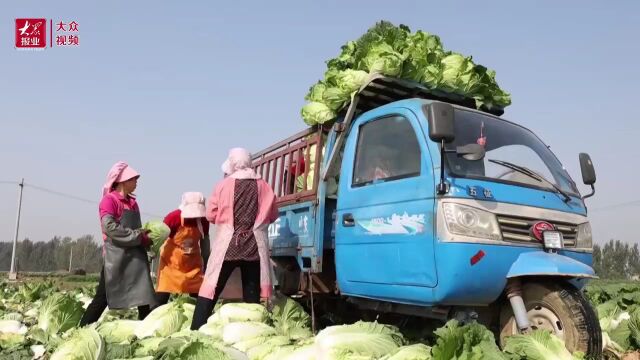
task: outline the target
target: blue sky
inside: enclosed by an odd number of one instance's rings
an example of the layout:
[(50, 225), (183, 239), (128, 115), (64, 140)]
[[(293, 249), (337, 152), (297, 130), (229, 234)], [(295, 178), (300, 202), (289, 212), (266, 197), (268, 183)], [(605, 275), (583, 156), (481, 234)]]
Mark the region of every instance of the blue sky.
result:
[[(640, 199), (636, 184), (640, 162), (636, 157), (640, 126), (635, 108), (640, 71), (636, 61), (640, 56), (640, 4), (636, 1), (599, 2), (569, 1), (462, 1), (255, 1), (251, 2), (175, 1), (58, 1), (4, 1), (0, 6), (0, 181), (26, 178), (26, 182), (97, 201), (106, 172), (115, 161), (125, 160), (142, 173), (138, 194), (142, 211), (162, 216), (177, 206), (182, 191), (203, 191), (207, 196), (220, 176), (220, 166), (230, 146), (243, 146), (255, 151), (305, 128), (298, 114), (308, 87), (323, 75), (325, 60), (336, 55), (342, 43), (356, 38), (378, 20), (384, 19), (440, 35), (446, 48), (474, 56), (475, 61), (496, 70), (499, 84), (512, 94), (513, 104), (506, 110), (505, 117), (529, 127), (548, 143), (576, 180), (580, 182), (578, 152), (589, 152), (598, 168), (597, 197), (587, 200), (597, 241), (613, 238), (637, 242), (636, 227), (640, 204), (612, 208), (608, 206)], [(99, 234), (96, 206), (27, 188), (25, 192), (21, 236), (44, 241), (55, 235)], [(50, 48), (41, 52), (21, 52), (13, 49), (14, 18), (38, 17), (79, 23), (79, 48)], [(12, 240), (18, 188), (0, 183), (0, 241)]]

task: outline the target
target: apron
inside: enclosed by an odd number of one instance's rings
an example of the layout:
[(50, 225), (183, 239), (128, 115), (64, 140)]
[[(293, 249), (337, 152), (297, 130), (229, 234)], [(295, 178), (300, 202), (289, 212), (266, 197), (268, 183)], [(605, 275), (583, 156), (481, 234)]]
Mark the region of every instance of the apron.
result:
[[(242, 291), (241, 272), (238, 268), (234, 270), (225, 287), (220, 294), (216, 294), (216, 287), (227, 252), (234, 233), (233, 218), (233, 211), (222, 213), (225, 217), (218, 216), (216, 223), (214, 238), (211, 243), (211, 252), (201, 288), (198, 295), (211, 300), (218, 295), (220, 299), (242, 299)], [(253, 230), (258, 249), (260, 266), (260, 289), (261, 297), (267, 299), (271, 297), (273, 289), (272, 283), (273, 269), (269, 253), (268, 225), (278, 217), (271, 219), (269, 213), (275, 206), (275, 197), (272, 190), (268, 184), (262, 180), (258, 180), (259, 211)], [(235, 177), (227, 177), (223, 182), (221, 194), (214, 198), (218, 203), (218, 207), (234, 208)]]
[(198, 293), (203, 280), (203, 272), (202, 274), (203, 262), (200, 247), (200, 241), (204, 237), (204, 233), (200, 219), (197, 219), (197, 227), (184, 225), (184, 219), (181, 219), (181, 226), (173, 237), (167, 240), (163, 245), (160, 252), (157, 292), (178, 293), (184, 293), (189, 294)]
[[(108, 236), (105, 242), (105, 254), (104, 265), (105, 287), (109, 309), (126, 309), (139, 306), (156, 304), (155, 294), (150, 276), (150, 270), (146, 251), (142, 246), (128, 247), (119, 247), (114, 245)], [(142, 227), (140, 213), (129, 209), (125, 209), (120, 220), (121, 226), (131, 229), (138, 229)]]

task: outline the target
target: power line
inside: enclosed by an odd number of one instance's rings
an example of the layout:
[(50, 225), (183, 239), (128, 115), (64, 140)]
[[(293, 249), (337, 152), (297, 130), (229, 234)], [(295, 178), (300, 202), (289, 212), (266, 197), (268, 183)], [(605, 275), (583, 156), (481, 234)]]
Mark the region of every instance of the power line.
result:
[[(74, 195), (58, 191), (50, 189), (32, 184), (25, 183), (24, 186), (47, 193), (74, 200), (95, 205), (99, 205), (99, 202), (94, 200), (84, 198)], [(143, 214), (152, 217), (160, 218), (162, 216), (146, 212), (140, 212)]]
[(640, 205), (640, 200), (635, 200), (633, 201), (625, 202), (596, 208), (589, 210), (592, 211), (600, 211), (611, 210), (623, 207), (633, 206)]
[(73, 195), (60, 192), (42, 187), (31, 184), (25, 183), (25, 186), (31, 188), (52, 194), (71, 199), (87, 203), (94, 204), (98, 204), (98, 202), (93, 200), (86, 199)]
[[(74, 200), (86, 203), (93, 204), (99, 204), (99, 202), (97, 201), (84, 198), (74, 195), (50, 189), (32, 184), (25, 183), (24, 186), (28, 187), (44, 192), (52, 194)], [(640, 200), (632, 201), (614, 204), (591, 209), (590, 208), (590, 212), (594, 212), (612, 210), (624, 207), (635, 206), (640, 206)], [(13, 181), (0, 181), (0, 184), (6, 184), (19, 185), (19, 182)], [(145, 212), (140, 213), (152, 217), (162, 217), (159, 215)]]

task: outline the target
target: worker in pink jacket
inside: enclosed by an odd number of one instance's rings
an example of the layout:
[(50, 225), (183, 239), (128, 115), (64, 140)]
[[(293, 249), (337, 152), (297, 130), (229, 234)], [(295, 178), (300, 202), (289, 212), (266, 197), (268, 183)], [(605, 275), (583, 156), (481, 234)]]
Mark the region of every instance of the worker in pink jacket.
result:
[(234, 270), (240, 268), (242, 281), (243, 301), (249, 303), (259, 303), (261, 298), (270, 298), (272, 293), (271, 268), (268, 247), (267, 227), (278, 218), (275, 195), (270, 186), (255, 173), (251, 166), (251, 155), (246, 149), (234, 148), (229, 153), (228, 158), (221, 167), (226, 177), (216, 185), (208, 201), (206, 215), (208, 221), (216, 225), (215, 237), (211, 245), (211, 251), (203, 283), (200, 289), (192, 322), (191, 329), (196, 330), (206, 323), (214, 308), (215, 304)]
[(146, 250), (151, 242), (142, 226), (139, 207), (134, 195), (140, 174), (125, 162), (117, 162), (109, 172), (102, 193), (103, 197), (99, 206), (99, 213), (103, 236), (103, 252), (104, 264), (94, 298), (86, 310), (80, 322), (80, 326), (92, 324), (98, 320), (107, 306), (111, 309), (128, 309), (134, 307), (138, 307), (138, 319), (142, 320), (149, 314), (151, 309), (156, 303), (155, 297)]

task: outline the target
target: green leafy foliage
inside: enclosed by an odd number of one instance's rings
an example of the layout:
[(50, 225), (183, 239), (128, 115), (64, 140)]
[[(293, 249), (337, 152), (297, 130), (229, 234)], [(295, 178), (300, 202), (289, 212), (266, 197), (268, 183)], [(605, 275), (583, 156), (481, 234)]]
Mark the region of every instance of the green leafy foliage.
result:
[[(373, 359), (380, 360), (487, 359), (491, 360), (542, 359), (579, 359), (581, 354), (569, 354), (561, 340), (542, 330), (529, 335), (517, 335), (507, 339), (507, 346), (502, 352), (497, 346), (493, 333), (478, 323), (462, 324), (453, 320), (429, 335), (412, 336), (409, 343), (407, 330), (381, 323), (360, 321), (353, 324), (336, 325), (324, 328), (315, 336), (311, 332), (311, 317), (298, 302), (286, 297), (275, 298), (269, 310), (262, 305), (234, 303), (219, 304), (205, 326), (195, 332), (189, 329), (194, 307), (192, 300), (185, 296), (174, 297), (170, 303), (156, 309), (143, 321), (134, 320), (137, 311), (109, 310), (98, 323), (84, 328), (77, 328), (77, 320), (66, 320), (65, 309), (72, 308), (74, 313), (82, 314), (80, 298), (86, 293), (86, 289), (64, 291), (54, 286), (45, 296), (34, 301), (37, 305), (6, 301), (2, 302), (2, 316), (8, 318), (0, 321), (0, 359), (94, 359), (98, 360), (129, 359), (159, 360), (166, 359), (285, 360), (314, 359), (344, 360)], [(637, 349), (640, 342), (640, 312), (635, 311), (635, 292), (619, 288), (614, 291), (596, 286), (589, 288), (587, 294), (599, 300), (603, 314), (600, 318), (604, 333), (606, 351), (608, 358), (621, 358), (626, 352)], [(46, 319), (52, 312), (44, 307), (61, 308), (62, 319)], [(6, 295), (10, 300), (19, 292), (17, 288), (7, 288)], [(33, 312), (34, 306), (38, 312), (32, 324), (28, 322), (27, 312)]]
[(296, 340), (301, 340), (312, 336), (311, 329), (311, 318), (300, 304), (288, 297), (281, 297), (274, 305), (271, 311), (271, 319), (277, 332), (290, 338)]
[(163, 221), (157, 220), (147, 221), (142, 228), (149, 231), (148, 235), (150, 240), (152, 241), (151, 250), (154, 254), (159, 255), (161, 246), (162, 246), (170, 234), (170, 229)]
[(114, 320), (116, 321), (104, 322), (98, 325), (97, 330), (106, 342), (110, 344), (124, 342), (128, 343), (136, 338), (135, 331), (141, 322), (134, 320)]
[(405, 25), (396, 26), (388, 21), (379, 21), (357, 40), (348, 42), (342, 46), (340, 54), (335, 58), (326, 61), (327, 68), (324, 78), (311, 87), (305, 98), (308, 102), (301, 110), (302, 117), (307, 125), (323, 124), (333, 120), (348, 104), (355, 92), (366, 83), (370, 75), (377, 74), (405, 79), (419, 83), (442, 94), (448, 93), (474, 100), (477, 108), (488, 109), (503, 108), (511, 104), (511, 96), (497, 85), (495, 72), (473, 62), (472, 57), (445, 50), (440, 37), (419, 30), (414, 33)]
[(472, 323), (461, 326), (457, 320), (451, 320), (446, 325), (435, 332), (437, 339), (432, 351), (434, 360), (457, 359), (494, 359), (498, 360), (503, 359), (507, 359), (497, 346), (495, 340), (494, 336), (488, 329), (481, 325), (476, 323)]
[(373, 358), (379, 358), (387, 354), (396, 352), (400, 346), (404, 345), (404, 338), (396, 327), (376, 323), (360, 322), (350, 325), (342, 325), (329, 327), (321, 331), (316, 337), (315, 341), (316, 347), (319, 357), (325, 356), (332, 359), (349, 358), (357, 356), (367, 356)]
[(76, 327), (82, 316), (83, 312), (82, 304), (69, 294), (56, 293), (43, 300), (42, 305), (39, 311), (38, 320), (38, 327), (50, 335), (59, 335), (70, 329)]
[(141, 339), (148, 337), (166, 337), (181, 330), (183, 324), (187, 318), (184, 314), (184, 310), (179, 302), (173, 302), (160, 306), (155, 309), (134, 329), (134, 335)]
[(514, 355), (516, 359), (541, 360), (574, 360), (573, 356), (565, 347), (564, 343), (558, 338), (552, 335), (550, 332), (542, 330), (534, 330), (531, 334), (525, 335), (516, 335), (507, 339), (507, 344), (504, 349), (506, 353)]
[(83, 328), (77, 330), (64, 342), (63, 342), (51, 356), (50, 360), (103, 360), (106, 353), (105, 342), (94, 328)]

